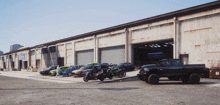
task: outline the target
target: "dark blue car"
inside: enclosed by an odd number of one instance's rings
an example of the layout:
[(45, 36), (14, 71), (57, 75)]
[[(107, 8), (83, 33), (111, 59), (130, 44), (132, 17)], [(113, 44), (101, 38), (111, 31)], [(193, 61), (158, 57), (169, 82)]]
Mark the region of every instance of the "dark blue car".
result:
[(83, 66), (80, 65), (73, 65), (75, 66), (70, 66), (68, 69), (63, 71), (59, 73), (59, 75), (68, 76), (72, 76), (72, 71), (77, 70)]

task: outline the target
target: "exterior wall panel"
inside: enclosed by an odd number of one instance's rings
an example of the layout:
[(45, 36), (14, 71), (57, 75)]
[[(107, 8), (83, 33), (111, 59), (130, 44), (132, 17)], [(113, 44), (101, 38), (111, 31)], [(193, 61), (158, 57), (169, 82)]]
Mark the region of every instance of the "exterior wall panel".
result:
[(90, 38), (91, 39), (88, 39), (76, 42), (75, 45), (75, 49), (76, 51), (80, 51), (84, 50), (93, 49), (94, 47), (94, 39)]
[(99, 46), (98, 44), (99, 48), (101, 48), (115, 46), (124, 45), (125, 43), (125, 32), (122, 33), (111, 34), (107, 34), (106, 36), (104, 36), (98, 38)]
[(73, 53), (74, 49), (73, 48), (73, 44), (71, 43), (72, 44), (67, 44), (67, 50), (66, 48), (67, 58), (66, 56), (67, 60), (67, 65), (66, 63), (67, 66), (74, 65), (74, 57)]
[(172, 27), (174, 27), (172, 23), (168, 24), (166, 24), (154, 26), (148, 26), (148, 27), (135, 30), (134, 30), (131, 32), (132, 36), (132, 43), (140, 43), (149, 41), (160, 40), (165, 39), (169, 39), (173, 38), (174, 34), (173, 31), (174, 33), (174, 28)]
[(64, 44), (56, 46), (58, 47), (58, 57), (65, 57), (65, 48)]
[(220, 55), (220, 49), (219, 51), (220, 45), (220, 20), (220, 14), (217, 14), (213, 15), (207, 16), (181, 21), (180, 28), (181, 43), (180, 48), (181, 48), (180, 53), (183, 54), (189, 54), (189, 63), (193, 64), (202, 63), (206, 64), (207, 67), (220, 66), (220, 61), (219, 63)]

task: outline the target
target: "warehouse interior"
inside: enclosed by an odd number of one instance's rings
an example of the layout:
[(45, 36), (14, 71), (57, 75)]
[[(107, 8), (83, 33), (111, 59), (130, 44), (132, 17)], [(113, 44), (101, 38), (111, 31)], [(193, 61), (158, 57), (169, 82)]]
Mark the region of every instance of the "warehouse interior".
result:
[(134, 47), (134, 65), (139, 66), (149, 64), (156, 64), (159, 60), (164, 59), (168, 59), (173, 58), (173, 39), (166, 39), (168, 40), (163, 40), (150, 42), (135, 44)]

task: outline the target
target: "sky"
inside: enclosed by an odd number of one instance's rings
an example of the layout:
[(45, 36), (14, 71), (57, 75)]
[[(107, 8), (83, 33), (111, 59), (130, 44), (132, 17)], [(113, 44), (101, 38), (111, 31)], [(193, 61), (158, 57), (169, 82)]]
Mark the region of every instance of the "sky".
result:
[(20, 44), (26, 47), (31, 47), (40, 44), (57, 40), (81, 34), (122, 24), (166, 13), (179, 10), (190, 7), (207, 3), (212, 2), (218, 0), (0, 0), (0, 50), (4, 52), (4, 53), (9, 52), (10, 45), (16, 44)]

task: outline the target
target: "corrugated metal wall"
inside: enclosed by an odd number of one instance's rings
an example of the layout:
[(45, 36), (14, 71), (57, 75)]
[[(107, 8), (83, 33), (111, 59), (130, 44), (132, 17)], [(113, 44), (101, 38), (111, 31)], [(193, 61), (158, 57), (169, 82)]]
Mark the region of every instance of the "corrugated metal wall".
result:
[(94, 58), (94, 54), (93, 49), (91, 50), (77, 51), (76, 54), (76, 64), (79, 65), (84, 65), (90, 63), (92, 63)]
[(99, 58), (99, 62), (102, 63), (114, 63), (112, 64), (124, 63), (125, 61), (125, 46), (119, 46), (115, 47), (111, 47), (105, 48), (100, 49)]

